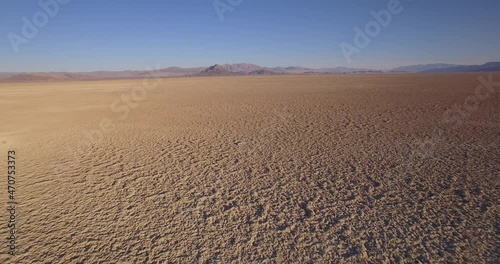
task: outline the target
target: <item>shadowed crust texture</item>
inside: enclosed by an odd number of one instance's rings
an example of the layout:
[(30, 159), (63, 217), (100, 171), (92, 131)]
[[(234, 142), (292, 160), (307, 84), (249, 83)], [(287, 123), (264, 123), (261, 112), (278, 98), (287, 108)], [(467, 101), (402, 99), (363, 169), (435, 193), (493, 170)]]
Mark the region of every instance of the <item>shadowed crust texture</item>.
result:
[[(441, 121), (446, 110), (463, 104), (479, 85), (478, 76), (487, 78), (488, 74), (301, 76), (255, 76), (163, 79), (156, 89), (149, 89), (124, 120), (119, 120), (123, 113), (111, 110), (113, 103), (143, 84), (143, 80), (19, 83), (0, 83), (0, 148), (5, 158), (8, 148), (16, 148), (18, 219), (18, 253), (13, 259), (7, 253), (6, 239), (3, 243), (0, 263), (264, 263), (333, 263), (377, 263), (385, 261), (494, 263), (498, 261), (499, 237), (500, 86), (457, 126), (444, 125)], [(0, 215), (1, 226), (7, 223), (8, 212), (4, 209)], [(114, 126), (104, 130), (99, 126), (104, 118)], [(2, 188), (0, 203), (6, 205), (8, 192)], [(422, 153), (418, 143), (426, 139), (429, 143)], [(500, 74), (494, 73), (492, 79), (500, 83)], [(7, 237), (7, 228), (2, 228), (2, 238)]]

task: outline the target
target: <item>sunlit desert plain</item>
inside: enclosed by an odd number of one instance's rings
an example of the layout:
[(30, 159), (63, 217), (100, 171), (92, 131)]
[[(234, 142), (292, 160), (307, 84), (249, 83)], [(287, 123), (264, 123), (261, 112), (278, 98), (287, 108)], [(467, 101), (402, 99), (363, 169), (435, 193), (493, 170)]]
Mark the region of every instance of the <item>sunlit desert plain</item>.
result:
[[(413, 74), (207, 77), (63, 82), (0, 83), (0, 146), (5, 168), (8, 149), (15, 149), (17, 164), (17, 256), (7, 255), (7, 228), (2, 228), (1, 263), (379, 263), (458, 263), (496, 263), (499, 250), (500, 86), (481, 87), (480, 76), (488, 82), (487, 73), (468, 74)], [(1, 187), (0, 204), (7, 205), (7, 189)], [(9, 212), (2, 208), (1, 227), (7, 224)], [(500, 73), (491, 75), (493, 81), (500, 82)], [(6, 184), (6, 175), (0, 185)]]

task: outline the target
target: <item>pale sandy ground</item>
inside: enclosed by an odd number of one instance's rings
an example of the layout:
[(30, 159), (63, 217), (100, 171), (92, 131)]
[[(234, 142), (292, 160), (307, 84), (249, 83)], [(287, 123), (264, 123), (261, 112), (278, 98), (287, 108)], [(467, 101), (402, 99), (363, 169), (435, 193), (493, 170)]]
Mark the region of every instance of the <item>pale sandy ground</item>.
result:
[[(1, 212), (1, 263), (378, 263), (383, 262), (400, 263), (499, 263), (500, 86), (459, 128), (446, 128), (443, 137), (435, 138), (422, 156), (413, 143), (432, 136), (445, 110), (474, 94), (480, 74), (451, 74), (447, 75), (378, 75), (185, 78), (163, 79), (158, 88), (147, 91), (147, 96), (123, 119), (109, 108), (114, 100), (130, 93), (143, 80), (0, 84), (0, 147), (3, 159), (1, 170), (6, 172), (6, 148), (17, 149), (18, 175), (18, 256), (12, 258), (6, 254), (7, 210)], [(7, 195), (5, 175), (1, 181), (0, 203), (5, 207)], [(99, 130), (99, 124), (104, 118), (115, 126)], [(94, 130), (94, 139), (89, 141), (84, 134)], [(495, 74), (493, 79), (500, 82), (500, 74)]]

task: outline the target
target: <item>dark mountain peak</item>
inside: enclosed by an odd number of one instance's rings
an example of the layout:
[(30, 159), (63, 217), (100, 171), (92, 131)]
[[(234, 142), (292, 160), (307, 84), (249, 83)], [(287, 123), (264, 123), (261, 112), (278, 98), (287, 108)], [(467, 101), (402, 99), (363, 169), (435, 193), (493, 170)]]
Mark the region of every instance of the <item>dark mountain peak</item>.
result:
[(226, 72), (224, 71), (230, 72), (229, 68), (225, 65), (216, 64), (212, 66), (211, 66), (203, 71), (206, 72), (213, 71), (222, 72)]
[(215, 64), (215, 65), (209, 67), (196, 74), (192, 75), (195, 76), (220, 76), (233, 75), (237, 75), (237, 73), (230, 71), (229, 67), (226, 65)]
[(442, 68), (432, 69), (424, 71), (422, 71), (428, 73), (432, 73), (449, 72), (447, 73), (456, 72), (491, 72), (500, 71), (500, 62), (490, 62), (480, 65), (457, 65), (453, 67)]
[(216, 64), (205, 69), (199, 73), (191, 76), (224, 76), (245, 75), (269, 75), (276, 74), (275, 72), (269, 69), (264, 68), (260, 66), (252, 64), (241, 63), (239, 64), (226, 64), (222, 65), (220, 64)]
[(460, 66), (458, 65), (452, 64), (438, 63), (434, 63), (432, 64), (421, 64), (404, 66), (398, 67), (391, 70), (391, 71), (400, 72), (420, 72), (437, 69), (442, 69), (456, 66)]
[(261, 69), (259, 70), (258, 70), (250, 72), (250, 75), (271, 75), (280, 74), (278, 73), (277, 73), (269, 69)]
[(484, 64), (481, 66), (488, 67), (494, 67), (492, 66), (496, 67), (500, 67), (500, 62), (489, 62)]

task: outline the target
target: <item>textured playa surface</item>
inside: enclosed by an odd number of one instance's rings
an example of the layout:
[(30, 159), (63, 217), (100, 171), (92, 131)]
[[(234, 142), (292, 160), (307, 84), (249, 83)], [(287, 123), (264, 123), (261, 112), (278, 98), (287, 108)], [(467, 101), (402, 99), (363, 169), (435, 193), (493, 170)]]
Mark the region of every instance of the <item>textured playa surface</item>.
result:
[[(129, 80), (0, 84), (0, 148), (5, 158), (8, 147), (17, 150), (18, 254), (12, 259), (7, 253), (6, 240), (2, 239), (0, 263), (282, 263), (380, 262), (384, 261), (493, 263), (498, 261), (499, 242), (500, 87), (473, 110), (462, 112), (464, 117), (453, 126), (440, 122), (448, 108), (463, 105), (479, 86), (478, 74), (438, 75), (269, 76), (263, 77), (176, 78), (159, 80), (158, 86), (142, 90), (143, 80)], [(2, 238), (7, 237), (7, 210), (0, 212)], [(7, 191), (2, 188), (0, 203), (6, 205)], [(493, 74), (493, 80), (500, 81), (500, 74)]]

